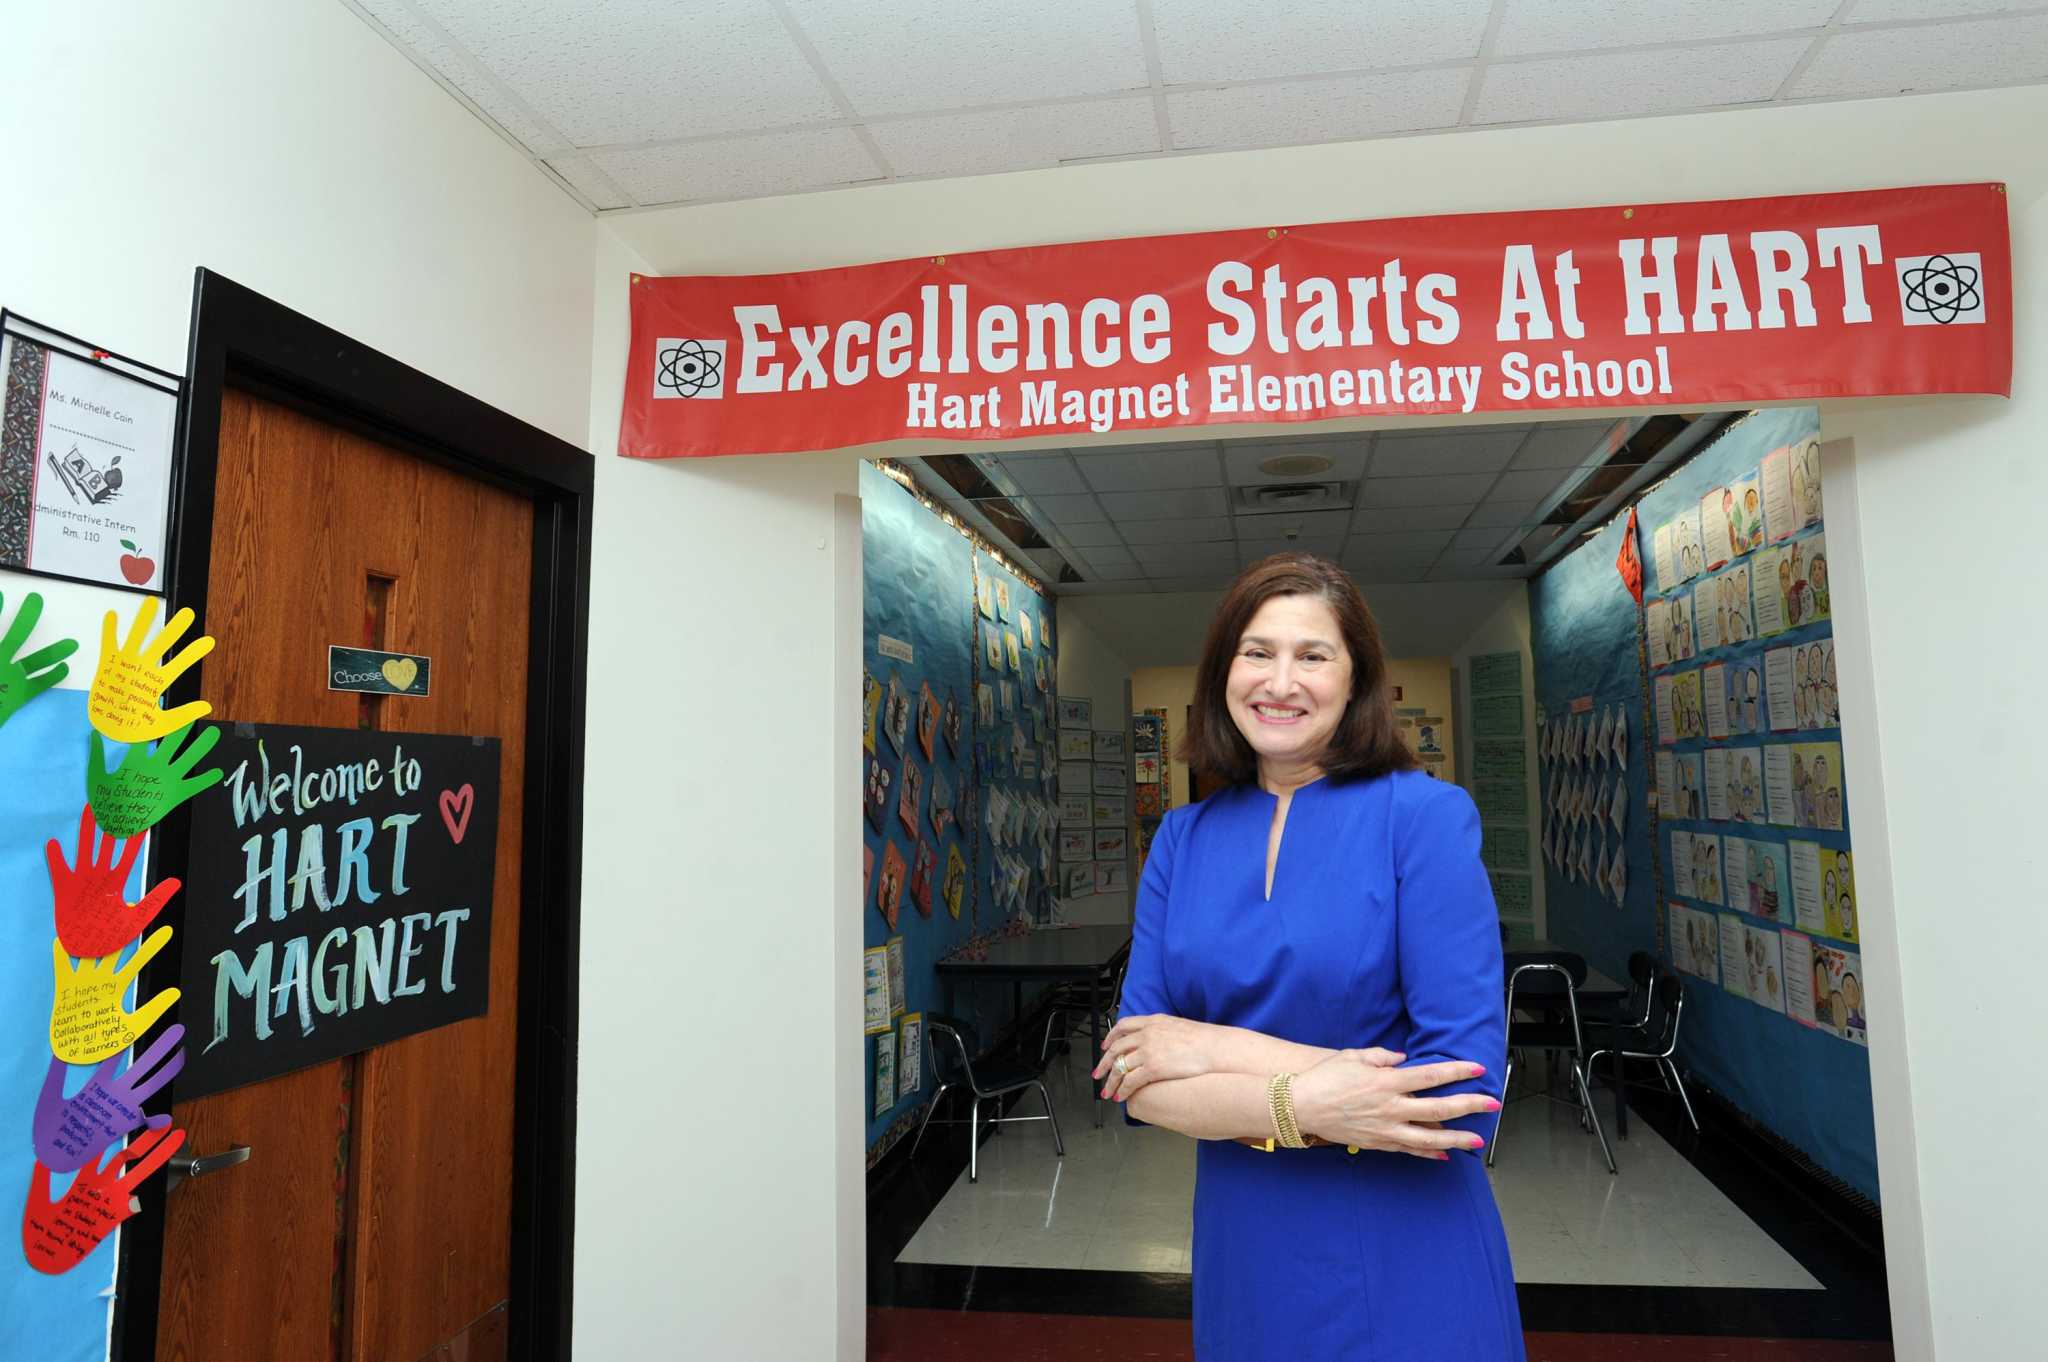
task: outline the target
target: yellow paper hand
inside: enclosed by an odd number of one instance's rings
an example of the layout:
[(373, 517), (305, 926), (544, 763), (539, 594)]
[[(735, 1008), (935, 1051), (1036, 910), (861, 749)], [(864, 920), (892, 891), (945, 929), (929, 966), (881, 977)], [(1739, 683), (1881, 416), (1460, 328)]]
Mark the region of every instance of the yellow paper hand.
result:
[(122, 999), (140, 970), (172, 937), (172, 928), (163, 925), (150, 935), (125, 965), (117, 966), (118, 957), (80, 960), (74, 969), (60, 941), (53, 941), (55, 992), (50, 1024), (52, 1053), (67, 1064), (95, 1064), (132, 1046), (180, 998), (177, 987), (164, 990), (137, 1011), (129, 1012)]
[(167, 711), (159, 708), (162, 695), (177, 678), (214, 648), (214, 638), (202, 635), (166, 663), (165, 656), (191, 626), (195, 616), (189, 608), (179, 610), (145, 648), (144, 643), (157, 612), (157, 599), (145, 596), (124, 643), (116, 644), (117, 615), (110, 610), (103, 621), (101, 658), (89, 694), (88, 709), (91, 725), (108, 739), (129, 744), (153, 740), (211, 714), (211, 703), (197, 700)]

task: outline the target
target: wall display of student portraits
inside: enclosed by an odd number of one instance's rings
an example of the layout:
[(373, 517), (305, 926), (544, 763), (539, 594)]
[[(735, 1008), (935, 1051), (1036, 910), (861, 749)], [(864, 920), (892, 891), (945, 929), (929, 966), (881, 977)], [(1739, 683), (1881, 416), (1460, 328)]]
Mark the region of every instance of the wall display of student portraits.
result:
[(6, 312), (0, 312), (0, 390), (7, 419), (0, 431), (0, 566), (143, 592), (161, 590), (168, 519), (174, 422), (180, 381), (178, 376), (129, 360)]
[[(1686, 1017), (1687, 1053), (1702, 1081), (1868, 1196), (1878, 1196), (1858, 940), (1849, 809), (1845, 799), (1817, 411), (1793, 408), (1753, 412), (1733, 422), (1637, 507), (1649, 592), (1639, 612), (1612, 572), (1616, 523), (1532, 584), (1532, 620), (1546, 733), (1559, 722), (1566, 684), (1583, 691), (1596, 672), (1595, 709), (1614, 702), (1648, 725), (1654, 757), (1642, 786), (1630, 771), (1628, 805), (1640, 813), (1627, 835), (1630, 882), (1646, 885), (1641, 905), (1616, 918), (1574, 909), (1590, 885), (1576, 874), (1573, 853), (1587, 826), (1581, 792), (1590, 775), (1597, 805), (1603, 768), (1584, 764), (1569, 741), (1541, 774), (1551, 936), (1615, 966), (1651, 939), (1692, 982)], [(1643, 669), (1636, 668), (1636, 620), (1640, 617)]]
[[(882, 990), (887, 1002), (867, 1060), (873, 1105), (866, 1135), (872, 1153), (899, 1131), (929, 1080), (920, 1017), (938, 1001), (933, 967), (939, 959), (1021, 915), (1044, 917), (1062, 880), (1058, 748), (1053, 701), (1035, 682), (1052, 661), (1049, 602), (942, 519), (888, 473), (866, 464), (861, 468), (865, 659), (863, 707), (863, 863), (873, 867), (863, 882), (862, 917), (868, 947), (888, 947)], [(1086, 817), (1069, 822), (1092, 852), (1091, 828)], [(1083, 731), (1082, 761), (1093, 752)]]

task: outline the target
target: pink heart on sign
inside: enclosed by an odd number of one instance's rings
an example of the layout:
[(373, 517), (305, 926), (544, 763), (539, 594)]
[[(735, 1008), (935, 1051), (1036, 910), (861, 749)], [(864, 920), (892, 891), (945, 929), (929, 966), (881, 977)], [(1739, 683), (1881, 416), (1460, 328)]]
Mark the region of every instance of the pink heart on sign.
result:
[(456, 790), (445, 790), (439, 794), (440, 813), (453, 841), (459, 845), (465, 836), (468, 822), (474, 803), (474, 790), (471, 784), (466, 783)]

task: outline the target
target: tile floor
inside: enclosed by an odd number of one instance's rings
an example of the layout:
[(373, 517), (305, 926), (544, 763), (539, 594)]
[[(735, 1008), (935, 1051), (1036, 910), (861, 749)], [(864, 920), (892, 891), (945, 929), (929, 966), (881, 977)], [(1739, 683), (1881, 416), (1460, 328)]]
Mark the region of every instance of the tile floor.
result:
[[(1630, 1139), (1617, 1145), (1620, 1175), (1609, 1175), (1593, 1138), (1579, 1128), (1574, 1109), (1535, 1096), (1510, 1102), (1492, 1177), (1520, 1283), (1542, 1284), (1819, 1290), (1822, 1286), (1645, 1121), (1631, 1122)], [(962, 1173), (898, 1255), (898, 1262), (983, 1267), (1067, 1268), (1174, 1274), (1189, 1272), (1195, 1143), (1165, 1131), (1127, 1127), (1112, 1109), (1100, 1130), (1089, 1125), (1088, 1080), (1078, 1055), (1047, 1074), (1066, 1144), (1066, 1158), (1054, 1158), (1050, 1129), (1042, 1122), (1009, 1125), (982, 1146), (978, 1184)], [(934, 1127), (929, 1139), (965, 1139), (964, 1127)], [(1028, 1097), (1018, 1114), (1037, 1114)]]

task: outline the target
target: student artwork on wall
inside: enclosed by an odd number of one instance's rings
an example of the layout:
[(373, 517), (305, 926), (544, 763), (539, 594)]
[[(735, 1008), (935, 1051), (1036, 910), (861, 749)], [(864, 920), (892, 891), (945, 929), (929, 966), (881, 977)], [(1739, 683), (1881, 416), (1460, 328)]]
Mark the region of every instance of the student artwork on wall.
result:
[(956, 843), (948, 847), (947, 860), (942, 886), (941, 895), (951, 917), (956, 920), (960, 919), (963, 895), (966, 887), (968, 866)]
[(1123, 860), (1093, 862), (1093, 892), (1097, 894), (1120, 892), (1128, 888), (1128, 870)]
[(1061, 862), (1068, 863), (1092, 859), (1092, 844), (1090, 828), (1084, 822), (1080, 827), (1062, 827), (1058, 837), (1058, 854)]
[(1697, 508), (1676, 518), (1672, 525), (1672, 542), (1677, 565), (1677, 582), (1691, 581), (1706, 569), (1702, 538), (1702, 532)]
[(878, 755), (867, 754), (865, 758), (865, 773), (863, 806), (870, 827), (878, 832), (883, 829), (894, 783), (893, 773)]
[(1787, 1010), (1793, 1019), (1859, 1045), (1868, 1045), (1861, 956), (1819, 943), (1795, 931), (1783, 932), (1785, 969), (1795, 988)]
[(922, 772), (913, 757), (906, 757), (902, 767), (897, 810), (899, 821), (914, 843), (923, 835), (919, 822), (922, 791)]
[(1092, 824), (1097, 827), (1112, 826), (1120, 828), (1127, 826), (1127, 806), (1125, 796), (1099, 794), (1091, 797)]
[(1100, 827), (1092, 829), (1092, 855), (1095, 859), (1104, 860), (1122, 856), (1126, 849), (1126, 831), (1121, 827)]
[(871, 754), (877, 751), (877, 731), (879, 724), (879, 713), (883, 695), (881, 685), (871, 670), (864, 668), (863, 687), (863, 746), (865, 751)]
[(897, 930), (901, 901), (908, 869), (907, 861), (892, 839), (885, 844), (877, 886), (877, 906), (890, 932)]
[(899, 1024), (896, 1068), (897, 1085), (896, 1102), (901, 1102), (920, 1093), (923, 1087), (922, 1072), (923, 1042), (923, 1013), (904, 1013)]
[(895, 1072), (897, 1049), (897, 1038), (893, 1028), (874, 1037), (873, 1047), (875, 1066), (872, 1115), (879, 1118), (892, 1109), (899, 1100)]
[(1811, 841), (1793, 840), (1789, 843), (1792, 895), (1796, 924), (1805, 932), (1852, 943), (1859, 941), (1852, 853), (1846, 849), (1827, 848)]
[(1675, 902), (1668, 905), (1670, 950), (1673, 963), (1680, 971), (1718, 985), (1721, 976), (1718, 925), (1714, 914), (1693, 909)]
[(1020, 609), (1018, 613), (1018, 630), (1022, 650), (1029, 651), (1034, 647), (1033, 639), (1034, 635), (1032, 615), (1029, 610)]
[(918, 844), (915, 851), (909, 886), (912, 901), (920, 916), (928, 918), (932, 915), (933, 882), (937, 861), (937, 850), (932, 842), (926, 841)]
[(1091, 790), (1096, 793), (1121, 794), (1126, 791), (1128, 782), (1126, 769), (1121, 765), (1109, 765), (1097, 763), (1093, 767), (1092, 783)]
[(1712, 572), (1724, 566), (1735, 554), (1733, 531), (1729, 516), (1734, 494), (1726, 487), (1716, 487), (1701, 498), (1698, 509), (1703, 571)]
[(984, 659), (990, 673), (999, 673), (1003, 670), (1004, 656), (1000, 635), (993, 625), (984, 622), (981, 628), (984, 650)]
[(921, 683), (918, 716), (918, 742), (927, 763), (935, 759), (935, 745), (942, 715), (942, 709), (928, 682)]
[(1056, 701), (1057, 726), (1062, 730), (1077, 729), (1086, 731), (1092, 729), (1092, 700), (1088, 698), (1060, 696)]
[(958, 759), (961, 734), (961, 713), (956, 694), (949, 687), (944, 704), (941, 719), (941, 729), (948, 757)]
[(904, 937), (892, 935), (885, 944), (887, 962), (890, 1016), (900, 1016), (907, 1008), (907, 961)]
[(1091, 734), (1085, 730), (1060, 730), (1058, 737), (1058, 750), (1061, 761), (1092, 761), (1093, 747)]
[(1121, 763), (1125, 755), (1126, 735), (1119, 731), (1095, 731), (1093, 735), (1092, 754), (1093, 760), (1099, 763)]

